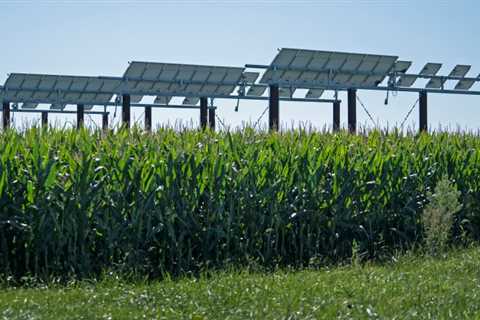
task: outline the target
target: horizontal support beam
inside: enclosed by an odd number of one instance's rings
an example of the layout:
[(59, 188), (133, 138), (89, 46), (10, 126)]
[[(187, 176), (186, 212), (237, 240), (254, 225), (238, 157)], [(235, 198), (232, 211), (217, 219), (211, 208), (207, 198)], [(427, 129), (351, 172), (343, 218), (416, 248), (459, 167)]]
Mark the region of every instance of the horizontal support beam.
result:
[(480, 78), (470, 77), (462, 77), (450, 76), (430, 75), (413, 74), (407, 73), (403, 74), (401, 73), (397, 73), (396, 76), (399, 77), (403, 76), (414, 77), (425, 79), (430, 79), (449, 80), (453, 80), (457, 81), (462, 80), (470, 80), (476, 82), (480, 82)]
[(399, 87), (385, 86), (356, 86), (333, 84), (326, 84), (321, 82), (315, 81), (311, 81), (307, 82), (303, 81), (275, 81), (279, 86), (284, 87), (293, 87), (305, 89), (318, 89), (338, 91), (347, 91), (350, 89), (364, 90), (377, 91), (388, 91), (411, 92), (418, 93), (423, 92), (439, 94), (469, 95), (480, 95), (480, 91), (470, 91), (447, 89), (416, 88)]
[(472, 91), (446, 90), (433, 89), (423, 88), (413, 88), (391, 87), (387, 87), (383, 86), (385, 87), (358, 87), (357, 89), (361, 90), (378, 91), (389, 91), (408, 92), (417, 93), (424, 92), (436, 94), (441, 94), (462, 95), (472, 95), (476, 96), (480, 95), (480, 91)]
[[(59, 103), (69, 105), (75, 105), (80, 104), (100, 106), (119, 106), (121, 105), (114, 102), (102, 103), (81, 102), (74, 100), (57, 100), (55, 101), (51, 99), (8, 99), (9, 102), (16, 103), (31, 103), (46, 104)], [(145, 107), (150, 106), (153, 108), (170, 108), (193, 109), (199, 109), (199, 106), (185, 105), (174, 105), (154, 104), (132, 103), (130, 107)], [(299, 102), (322, 103), (332, 103), (338, 100), (332, 99), (318, 99), (296, 98), (291, 98), (281, 97), (280, 100), (283, 101)], [(227, 96), (220, 96), (210, 97), (208, 98), (221, 99), (232, 99), (264, 101), (268, 100), (269, 98), (265, 96), (258, 97), (250, 96), (229, 95)], [(164, 94), (156, 94), (156, 96), (168, 96), (170, 95)], [(183, 97), (187, 95), (177, 95), (180, 97)], [(148, 96), (147, 94), (144, 95)]]
[(266, 69), (270, 68), (270, 65), (266, 65), (254, 64), (246, 64), (245, 66), (246, 68), (259, 69)]
[[(61, 110), (31, 109), (11, 109), (11, 112), (22, 113), (42, 113), (44, 112), (54, 114), (77, 114), (77, 111), (69, 110)], [(84, 114), (99, 115), (107, 114), (107, 115), (111, 112), (97, 111), (85, 111)]]

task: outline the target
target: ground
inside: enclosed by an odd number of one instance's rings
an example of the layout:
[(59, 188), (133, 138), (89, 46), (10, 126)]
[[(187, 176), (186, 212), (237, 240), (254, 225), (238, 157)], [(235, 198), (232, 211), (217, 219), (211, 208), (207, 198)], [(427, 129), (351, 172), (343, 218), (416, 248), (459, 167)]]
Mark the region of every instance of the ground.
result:
[(480, 318), (480, 248), (447, 253), (444, 257), (406, 256), (381, 264), (340, 266), (315, 270), (263, 272), (227, 271), (195, 279), (189, 278), (151, 282), (129, 282), (117, 279), (113, 276), (99, 282), (85, 281), (68, 285), (37, 285), (33, 288), (14, 288), (4, 285), (0, 292), (0, 318), (5, 319), (333, 319), (471, 319)]

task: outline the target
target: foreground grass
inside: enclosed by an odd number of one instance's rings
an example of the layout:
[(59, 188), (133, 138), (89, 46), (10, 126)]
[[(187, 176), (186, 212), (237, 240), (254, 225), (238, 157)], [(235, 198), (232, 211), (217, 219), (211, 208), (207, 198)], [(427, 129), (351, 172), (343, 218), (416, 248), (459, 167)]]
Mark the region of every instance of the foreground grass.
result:
[(271, 274), (240, 272), (227, 272), (197, 279), (168, 280), (149, 284), (143, 283), (132, 284), (112, 279), (93, 284), (85, 282), (68, 286), (54, 286), (39, 288), (5, 288), (0, 291), (0, 319), (303, 319), (330, 319), (334, 318), (375, 319), (461, 319), (480, 319), (480, 248), (451, 253), (442, 258), (405, 257), (396, 262), (385, 265), (375, 265), (340, 267), (330, 269), (297, 271), (279, 271)]

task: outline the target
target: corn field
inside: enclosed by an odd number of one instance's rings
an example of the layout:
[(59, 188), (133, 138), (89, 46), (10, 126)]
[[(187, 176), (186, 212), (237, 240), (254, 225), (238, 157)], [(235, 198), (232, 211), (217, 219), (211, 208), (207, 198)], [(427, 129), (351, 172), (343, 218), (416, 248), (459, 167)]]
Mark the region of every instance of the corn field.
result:
[(184, 274), (206, 269), (245, 265), (251, 262), (267, 267), (288, 266), (299, 267), (311, 265), (312, 261), (329, 262), (341, 261), (351, 256), (353, 243), (365, 257), (374, 258), (385, 253), (412, 247), (422, 239), (421, 213), (426, 203), (426, 195), (444, 174), (455, 180), (461, 195), (462, 210), (455, 217), (454, 242), (466, 234), (472, 239), (480, 240), (480, 136), (466, 133), (435, 133), (430, 135), (372, 132), (355, 136), (344, 133), (333, 134), (300, 130), (271, 134), (250, 129), (218, 133), (164, 128), (151, 135), (137, 130), (109, 133), (55, 129), (47, 130), (33, 128), (22, 132), (12, 130), (0, 134), (0, 274), (19, 278), (27, 275), (44, 277), (59, 276), (87, 277), (99, 275), (107, 269), (153, 277)]

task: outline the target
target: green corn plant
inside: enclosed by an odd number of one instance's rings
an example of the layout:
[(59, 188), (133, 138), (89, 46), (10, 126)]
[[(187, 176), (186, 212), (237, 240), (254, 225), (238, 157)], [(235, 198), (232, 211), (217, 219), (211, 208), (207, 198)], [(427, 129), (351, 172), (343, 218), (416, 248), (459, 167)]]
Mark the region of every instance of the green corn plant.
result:
[(220, 132), (164, 127), (150, 135), (137, 128), (106, 132), (92, 130), (48, 129), (31, 128), (22, 131), (8, 130), (0, 134), (0, 274), (20, 278), (26, 276), (51, 277), (96, 277), (109, 270), (154, 277), (198, 273), (205, 269), (258, 264), (268, 268), (283, 266), (301, 267), (310, 265), (311, 260), (329, 262), (349, 261), (353, 251), (364, 258), (376, 258), (388, 253), (410, 248), (425, 238), (422, 213), (429, 202), (428, 196), (442, 176), (447, 175), (456, 181), (462, 207), (455, 216), (451, 230), (452, 242), (465, 233), (474, 240), (480, 239), (480, 136), (469, 133), (436, 133), (419, 135), (410, 133), (373, 131), (355, 135), (303, 129), (274, 133), (249, 128)]

